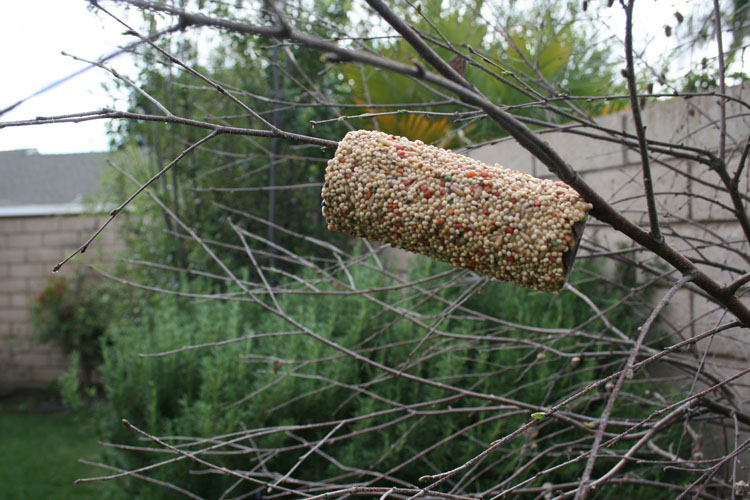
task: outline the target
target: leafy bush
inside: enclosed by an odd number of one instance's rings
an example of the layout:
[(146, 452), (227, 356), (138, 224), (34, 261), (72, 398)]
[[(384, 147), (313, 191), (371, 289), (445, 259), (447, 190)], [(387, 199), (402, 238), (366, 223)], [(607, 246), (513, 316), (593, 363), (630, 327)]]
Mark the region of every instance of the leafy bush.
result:
[(37, 337), (40, 341), (57, 344), (65, 354), (77, 354), (76, 363), (80, 363), (80, 374), (83, 378), (83, 387), (88, 388), (93, 382), (93, 375), (101, 360), (101, 342), (111, 314), (111, 288), (104, 283), (96, 282), (82, 274), (66, 278), (53, 274), (47, 281), (45, 286), (31, 306), (31, 321)]
[[(204, 438), (239, 433), (233, 446), (218, 446), (222, 454), (204, 453), (202, 458), (236, 470), (248, 470), (263, 458), (263, 469), (283, 474), (297, 464), (300, 443), (320, 440), (332, 427), (318, 424), (344, 418), (350, 419), (322, 449), (342, 466), (313, 453), (294, 471), (295, 480), (351, 475), (366, 483), (370, 467), (390, 471), (390, 479), (416, 484), (420, 476), (458, 466), (484, 449), (489, 443), (528, 421), (530, 413), (388, 374), (367, 363), (357, 361), (306, 334), (291, 333), (286, 321), (249, 302), (193, 302), (184, 296), (148, 295), (132, 303), (124, 318), (110, 332), (111, 345), (105, 347), (102, 374), (109, 399), (104, 422), (117, 422), (104, 430), (107, 441), (144, 446), (133, 432), (119, 424), (120, 418), (189, 452)], [(276, 296), (281, 310), (311, 331), (373, 361), (422, 378), (487, 395), (496, 395), (533, 405), (548, 405), (602, 377), (603, 370), (620, 358), (611, 352), (618, 346), (586, 333), (606, 330), (601, 320), (584, 323), (592, 314), (587, 305), (570, 293), (552, 295), (535, 293), (492, 281), (462, 304), (476, 313), (445, 309), (468, 290), (481, 284), (472, 275), (451, 273), (421, 285), (435, 297), (428, 301), (416, 288), (373, 290), (393, 283), (367, 264), (349, 268), (358, 289), (372, 289), (368, 295), (343, 293), (344, 287), (334, 283), (317, 284), (320, 294), (287, 293)], [(517, 481), (532, 477), (538, 470), (564, 462), (571, 445), (541, 457), (534, 467), (518, 471), (513, 456), (550, 450), (588, 435), (585, 430), (573, 431), (551, 419), (542, 419), (535, 427), (497, 452), (498, 458), (475, 473), (473, 489), (487, 489), (518, 472)], [(215, 474), (194, 474), (197, 464), (182, 460), (148, 471), (152, 477), (178, 485), (201, 496), (216, 497), (237, 479)], [(652, 408), (642, 402), (643, 380), (636, 376), (621, 396), (613, 418), (647, 417)], [(600, 281), (580, 279), (579, 286), (605, 310), (623, 295)], [(119, 451), (111, 456), (120, 468), (137, 468), (165, 458), (136, 451)], [(602, 411), (608, 391), (601, 389), (567, 409), (583, 415)], [(632, 331), (641, 319), (633, 308), (617, 307), (607, 319), (624, 331)], [(409, 278), (423, 278), (449, 268), (419, 257)], [(135, 481), (127, 494), (141, 498), (162, 498), (162, 487)], [(574, 465), (548, 475), (545, 480), (576, 481), (581, 471)], [(181, 294), (204, 293), (211, 287), (198, 280), (182, 285)], [(637, 468), (642, 478), (661, 476), (660, 468), (647, 464)], [(554, 335), (554, 329), (570, 328), (583, 324), (582, 335)], [(519, 321), (547, 333), (521, 332), (511, 326)], [(254, 491), (251, 482), (232, 489), (233, 497)], [(220, 341), (226, 345), (189, 349), (180, 348)], [(167, 356), (142, 357), (138, 354), (175, 351)], [(267, 429), (243, 438), (242, 429)], [(437, 330), (428, 333), (414, 322), (429, 324)], [(397, 304), (396, 310), (384, 312), (381, 303)], [(413, 404), (410, 418), (402, 409)]]
[(81, 368), (80, 364), (80, 352), (74, 351), (71, 356), (71, 360), (69, 369), (59, 377), (60, 391), (65, 406), (75, 411), (79, 411), (85, 407), (83, 400), (81, 396), (80, 379), (79, 373)]

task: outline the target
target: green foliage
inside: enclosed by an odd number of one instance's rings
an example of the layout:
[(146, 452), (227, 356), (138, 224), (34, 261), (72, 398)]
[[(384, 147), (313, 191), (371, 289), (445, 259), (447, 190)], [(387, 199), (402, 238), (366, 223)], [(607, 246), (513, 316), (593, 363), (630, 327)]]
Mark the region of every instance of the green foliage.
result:
[[(680, 82), (681, 92), (688, 93), (696, 93), (712, 91), (716, 91), (720, 88), (719, 75), (717, 65), (710, 66), (706, 64), (701, 64), (700, 66), (692, 69), (683, 75)], [(728, 82), (742, 82), (748, 80), (748, 74), (740, 72), (733, 72), (725, 75)]]
[(43, 289), (32, 303), (31, 310), (31, 321), (38, 340), (56, 344), (67, 354), (75, 354), (74, 359), (78, 360), (84, 386), (88, 388), (93, 373), (101, 360), (101, 341), (107, 326), (112, 306), (112, 288), (102, 283), (94, 281), (81, 274), (66, 278), (55, 275), (50, 276)]
[[(615, 83), (614, 63), (610, 51), (591, 47), (593, 28), (583, 29), (577, 21), (578, 13), (574, 4), (565, 6), (555, 2), (539, 2), (519, 14), (509, 14), (503, 23), (511, 28), (489, 32), (486, 23), (477, 19), (483, 2), (468, 8), (460, 7), (437, 0), (430, 0), (419, 4), (424, 17), (408, 12), (404, 13), (413, 25), (439, 42), (448, 39), (457, 50), (479, 63), (479, 67), (467, 63), (465, 78), (496, 104), (510, 107), (513, 113), (554, 123), (569, 121), (572, 110), (563, 105), (558, 107), (569, 116), (552, 114), (541, 106), (512, 107), (563, 95), (584, 96), (601, 96), (621, 91)], [(448, 147), (460, 145), (455, 135), (460, 127), (462, 140), (475, 142), (507, 135), (494, 122), (485, 119), (477, 123), (421, 115), (402, 114), (377, 117), (379, 128), (386, 132)], [(353, 101), (359, 104), (366, 103), (368, 94), (372, 102), (401, 104), (430, 102), (442, 99), (412, 79), (373, 68), (362, 68), (358, 65), (346, 65), (343, 69), (346, 78), (353, 83)], [(375, 48), (389, 58), (405, 62), (418, 60), (417, 54), (407, 41), (400, 39), (393, 43), (379, 42)], [(575, 102), (578, 108), (594, 116), (617, 110), (610, 104), (594, 100)], [(435, 44), (435, 50), (442, 59), (449, 61), (455, 57), (455, 52)], [(453, 112), (464, 111), (455, 106), (438, 106), (433, 111)], [(482, 57), (469, 54), (468, 48)]]
[[(110, 331), (111, 344), (105, 348), (102, 375), (109, 399), (101, 422), (112, 422), (104, 431), (104, 440), (137, 445), (137, 435), (118, 424), (121, 418), (174, 444), (191, 448), (184, 436), (208, 437), (288, 425), (289, 431), (256, 432), (251, 442), (239, 435), (236, 445), (265, 450), (288, 447), (290, 451), (270, 455), (264, 467), (282, 474), (289, 470), (303, 451), (294, 451), (300, 440), (320, 440), (332, 427), (313, 425), (339, 419), (351, 419), (322, 450), (347, 468), (392, 470), (390, 476), (415, 484), (423, 474), (455, 467), (534, 416), (528, 411), (517, 412), (498, 408), (494, 402), (466, 397), (439, 402), (455, 393), (388, 374), (345, 355), (308, 335), (289, 333), (287, 322), (248, 302), (192, 302), (181, 296), (147, 295), (131, 301), (119, 322)], [(491, 282), (463, 304), (484, 316), (449, 314), (444, 309), (468, 288), (453, 274), (429, 284), (437, 299), (426, 301), (411, 289), (373, 291), (367, 296), (341, 294), (341, 285), (317, 285), (326, 295), (285, 294), (276, 296), (282, 310), (313, 332), (371, 360), (409, 374), (488, 395), (492, 394), (544, 407), (600, 378), (609, 364), (620, 358), (607, 354), (615, 345), (589, 338), (570, 335), (533, 335), (504, 326), (515, 322), (548, 329), (572, 328), (590, 319), (590, 309), (569, 292), (557, 296), (529, 292), (508, 284)], [(505, 457), (476, 479), (476, 489), (488, 488), (514, 473), (518, 457), (587, 435), (544, 417), (530, 433), (509, 442), (498, 454)], [(152, 471), (152, 477), (174, 483), (199, 495), (211, 496), (231, 485), (233, 479), (213, 474), (189, 474), (195, 466), (184, 460)], [(625, 387), (630, 395), (620, 396), (613, 419), (644, 417), (654, 410), (634, 395), (644, 392), (638, 375)], [(343, 472), (318, 454), (311, 454), (293, 476), (300, 480), (335, 476)], [(350, 267), (351, 277), (360, 289), (374, 289), (392, 283), (367, 264)], [(603, 410), (608, 392), (603, 390), (577, 401), (569, 411), (594, 416)], [(213, 463), (246, 471), (258, 458), (252, 453), (207, 456)], [(594, 281), (579, 284), (603, 309), (619, 300), (618, 294)], [(621, 306), (607, 315), (609, 320), (625, 331), (633, 331), (641, 319), (636, 311)], [(110, 457), (119, 467), (135, 468), (152, 462), (154, 457), (138, 452), (120, 451)], [(128, 482), (129, 497), (158, 498), (164, 491), (145, 482)], [(409, 277), (416, 280), (448, 267), (417, 258)], [(547, 475), (544, 480), (575, 481), (580, 472), (574, 465)], [(521, 473), (520, 480), (564, 459), (553, 455)], [(211, 287), (196, 280), (183, 285), (182, 292), (199, 293)], [(660, 477), (658, 467), (633, 466), (645, 478)], [(184, 346), (232, 341), (221, 346), (179, 350)], [(585, 331), (600, 331), (604, 326), (599, 319), (586, 324)], [(415, 404), (416, 414), (408, 418), (397, 408)], [(425, 322), (438, 330), (430, 333), (406, 318)], [(165, 352), (176, 349), (180, 351), (163, 357), (142, 357), (138, 355)], [(232, 491), (237, 495), (254, 490), (248, 482)], [(430, 448), (423, 458), (402, 464), (419, 451)], [(591, 356), (572, 364), (572, 356), (585, 351)], [(380, 301), (394, 305), (395, 310), (383, 311)]]
[(70, 368), (59, 378), (60, 386), (60, 391), (64, 402), (67, 407), (75, 411), (81, 410), (85, 407), (80, 392), (79, 374), (80, 368), (80, 352), (74, 351), (71, 356)]
[[(159, 64), (161, 56), (153, 50), (148, 51), (137, 79), (141, 88), (176, 115), (237, 127), (263, 129), (268, 127), (259, 116), (286, 130), (303, 133), (310, 130), (310, 120), (332, 118), (335, 111), (323, 106), (309, 106), (310, 96), (287, 74), (304, 81), (303, 75), (320, 75), (315, 82), (327, 91), (345, 95), (348, 89), (339, 81), (337, 72), (327, 71), (319, 53), (307, 47), (291, 46), (288, 53), (267, 47), (265, 41), (235, 34), (221, 35), (221, 42), (209, 52), (200, 49), (204, 40), (185, 35), (177, 42), (162, 41), (163, 47), (207, 77), (220, 84), (253, 110), (254, 114), (209, 86), (205, 81), (175, 66)], [(263, 188), (296, 184), (322, 183), (322, 169), (330, 154), (318, 147), (300, 145), (292, 141), (225, 134), (210, 141), (187, 156), (155, 182), (151, 189), (183, 222), (208, 240), (227, 241), (237, 238), (226, 220), (235, 215), (222, 207), (253, 214), (285, 228), (320, 237), (326, 229), (320, 210), (316, 186), (274, 192)], [(195, 127), (129, 120), (119, 123), (112, 133), (112, 147), (119, 153), (114, 162), (141, 182), (148, 180), (192, 144), (209, 134), (207, 130)], [(203, 267), (211, 270), (213, 264), (182, 228), (144, 195), (131, 208), (123, 230), (133, 258), (182, 267)], [(298, 238), (290, 238), (278, 230), (273, 234), (261, 221), (253, 230), (297, 254), (313, 255), (320, 250)], [(107, 181), (109, 197), (115, 203), (121, 202), (138, 187), (114, 170)], [(331, 22), (346, 24), (348, 0), (319, 0), (316, 8), (331, 15)], [(162, 115), (161, 110), (140, 92), (129, 93), (129, 112)], [(246, 265), (246, 259), (229, 254), (227, 264), (235, 270)], [(278, 251), (263, 242), (249, 241), (252, 248), (273, 253)], [(289, 268), (284, 261), (260, 255), (261, 262)], [(342, 124), (328, 129), (332, 137), (340, 138), (346, 131)], [(213, 14), (224, 15), (229, 6), (216, 5)], [(234, 188), (262, 188), (251, 192), (233, 191)], [(274, 71), (280, 74), (278, 85), (274, 84)], [(288, 104), (276, 105), (265, 97)], [(334, 242), (345, 243), (345, 238), (334, 238)], [(304, 10), (299, 16), (312, 16)]]

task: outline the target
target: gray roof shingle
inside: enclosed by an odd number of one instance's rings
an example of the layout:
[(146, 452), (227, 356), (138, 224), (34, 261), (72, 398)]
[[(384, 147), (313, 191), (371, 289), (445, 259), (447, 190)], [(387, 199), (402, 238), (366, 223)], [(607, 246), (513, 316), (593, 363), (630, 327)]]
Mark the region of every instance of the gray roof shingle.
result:
[(11, 216), (17, 211), (22, 215), (33, 207), (43, 211), (45, 206), (60, 208), (58, 212), (75, 213), (82, 211), (81, 204), (85, 198), (94, 195), (100, 187), (100, 175), (106, 167), (107, 153), (55, 154), (43, 155), (34, 150), (0, 151), (0, 215)]

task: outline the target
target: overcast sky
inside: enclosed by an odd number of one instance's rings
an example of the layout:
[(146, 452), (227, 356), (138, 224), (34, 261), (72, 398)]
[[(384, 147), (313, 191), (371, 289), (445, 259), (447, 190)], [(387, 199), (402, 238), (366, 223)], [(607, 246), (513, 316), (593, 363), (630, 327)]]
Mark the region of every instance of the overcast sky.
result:
[[(133, 40), (121, 35), (123, 29), (101, 15), (94, 14), (87, 9), (88, 2), (80, 0), (0, 0), (2, 7), (0, 18), (0, 64), (3, 76), (0, 85), (0, 109), (4, 109), (47, 85), (80, 69), (87, 65), (62, 55), (63, 51), (88, 59), (95, 59)], [(108, 148), (104, 122), (99, 121), (72, 125), (51, 125), (0, 129), (0, 150), (23, 149), (36, 149), (43, 153), (102, 151)], [(0, 121), (22, 120), (42, 115), (70, 113), (96, 109), (113, 104), (112, 100), (100, 86), (107, 76), (101, 69), (91, 69), (82, 75), (25, 103), (1, 117)], [(113, 60), (111, 64), (126, 71), (133, 69), (127, 56)]]
[[(0, 67), (3, 75), (0, 86), (0, 110), (5, 108), (49, 84), (87, 66), (62, 55), (63, 51), (88, 59), (96, 59), (115, 50), (119, 46), (132, 42), (134, 38), (121, 35), (123, 28), (103, 14), (96, 14), (89, 10), (86, 0), (0, 0)], [(55, 115), (85, 111), (114, 106), (124, 109), (123, 102), (118, 103), (101, 88), (102, 83), (109, 80), (108, 73), (94, 67), (82, 75), (24, 103), (16, 109), (0, 117), (0, 121), (22, 120), (42, 115)], [(30, 148), (46, 153), (101, 151), (108, 149), (105, 121), (91, 121), (75, 125), (67, 124), (8, 128), (0, 129), (0, 151)], [(686, 13), (696, 4), (708, 0), (637, 0), (636, 5), (636, 48), (648, 46), (649, 52), (656, 54), (663, 53), (668, 45), (678, 41), (674, 35), (668, 41), (663, 33), (665, 24), (674, 24), (673, 12), (679, 8)], [(612, 8), (601, 10), (601, 4), (607, 0), (590, 0), (589, 14), (594, 10), (603, 16), (590, 22), (612, 23), (614, 31), (619, 34), (623, 24), (621, 10), (616, 2)], [(122, 56), (108, 63), (124, 74), (132, 73), (133, 67), (128, 56)], [(102, 2), (107, 8), (127, 17), (114, 2)], [(138, 15), (134, 13), (130, 19), (138, 26)]]

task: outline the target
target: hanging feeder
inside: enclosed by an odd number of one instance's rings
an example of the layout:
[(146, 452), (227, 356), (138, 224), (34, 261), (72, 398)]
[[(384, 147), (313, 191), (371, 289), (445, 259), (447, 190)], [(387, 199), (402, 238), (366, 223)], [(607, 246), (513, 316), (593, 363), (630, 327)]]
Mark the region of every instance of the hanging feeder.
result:
[(563, 182), (541, 179), (497, 165), (489, 166), (478, 161), (437, 147), (376, 131), (357, 130), (347, 133), (327, 166), (322, 194), (324, 215), (330, 229), (385, 243), (504, 281), (555, 294), (561, 290), (572, 266), (588, 212), (593, 206)]

